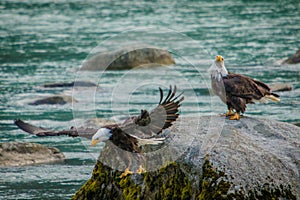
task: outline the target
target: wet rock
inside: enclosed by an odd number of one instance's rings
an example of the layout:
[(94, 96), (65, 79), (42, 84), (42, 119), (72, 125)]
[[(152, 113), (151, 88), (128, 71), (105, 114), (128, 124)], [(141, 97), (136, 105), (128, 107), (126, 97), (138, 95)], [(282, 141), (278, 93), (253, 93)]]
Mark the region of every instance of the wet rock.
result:
[[(45, 104), (54, 105), (54, 104), (63, 105), (67, 103), (72, 103), (72, 97), (67, 95), (55, 95), (53, 96), (52, 96), (36, 100), (36, 101), (29, 103), (29, 105), (41, 105)], [(77, 102), (77, 101), (73, 99), (73, 101)]]
[(55, 162), (64, 160), (65, 156), (56, 148), (52, 147), (47, 147), (43, 145), (35, 143), (8, 142), (4, 143), (0, 143), (0, 167), (4, 167), (19, 166), (36, 164), (45, 163)]
[(292, 90), (292, 86), (288, 84), (282, 83), (276, 83), (278, 84), (274, 84), (270, 85), (271, 91), (274, 92), (290, 91)]
[(90, 118), (92, 119), (85, 120), (83, 126), (86, 127), (91, 127), (98, 128), (103, 126), (112, 124), (116, 123), (115, 121), (103, 118)]
[(48, 88), (65, 87), (75, 87), (73, 86), (80, 87), (94, 87), (98, 86), (94, 83), (85, 81), (77, 81), (75, 82), (71, 82), (67, 83), (63, 82), (59, 83), (51, 83), (43, 85), (43, 87)]
[[(112, 143), (107, 143), (102, 151), (94, 168), (92, 176), (75, 195), (72, 199), (300, 199), (300, 178), (299, 174), (300, 164), (300, 128), (288, 123), (277, 122), (265, 119), (257, 119), (244, 117), (239, 121), (230, 121), (219, 116), (207, 117), (196, 118), (182, 118), (172, 129), (162, 152), (151, 152), (151, 154), (143, 154), (146, 163), (144, 167), (148, 171), (141, 174), (128, 175), (120, 180), (119, 176), (126, 166), (126, 157)], [(138, 162), (130, 167), (132, 171), (138, 167)]]
[(300, 127), (300, 122), (296, 122), (292, 124), (295, 124), (293, 125)]
[(148, 67), (154, 66), (169, 65), (176, 64), (173, 58), (169, 52), (165, 50), (153, 47), (128, 47), (112, 52), (108, 52), (99, 54), (92, 57), (84, 63), (81, 69), (84, 70), (118, 70), (129, 69), (144, 65)]
[(283, 64), (295, 64), (300, 63), (300, 48), (296, 53), (284, 61), (283, 60)]

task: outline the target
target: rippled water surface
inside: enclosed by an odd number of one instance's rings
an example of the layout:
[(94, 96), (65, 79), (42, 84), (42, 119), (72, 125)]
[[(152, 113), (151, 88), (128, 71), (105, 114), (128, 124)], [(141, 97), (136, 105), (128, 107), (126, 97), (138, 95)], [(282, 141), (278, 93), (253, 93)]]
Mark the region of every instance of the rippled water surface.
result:
[[(279, 65), (280, 61), (297, 51), (300, 43), (300, 5), (294, 1), (214, 1), (210, 3), (203, 1), (137, 1), (84, 1), (7, 1), (0, 1), (0, 85), (1, 89), (0, 120), (1, 142), (14, 141), (35, 142), (59, 148), (66, 156), (66, 160), (60, 163), (0, 169), (0, 197), (4, 199), (69, 199), (90, 176), (96, 158), (102, 146), (95, 149), (89, 148), (89, 141), (83, 139), (63, 137), (55, 138), (38, 138), (17, 130), (13, 123), (13, 119), (20, 118), (35, 124), (57, 129), (67, 128), (74, 125), (74, 118), (80, 121), (95, 117), (113, 119), (120, 119), (129, 114), (136, 114), (143, 108), (152, 109), (158, 101), (158, 86), (166, 87), (170, 84), (176, 84), (180, 90), (184, 90), (186, 98), (181, 110), (183, 115), (207, 115), (225, 112), (226, 108), (216, 97), (211, 97), (207, 89), (210, 84), (206, 71), (217, 53), (223, 55), (228, 70), (245, 74), (269, 84), (286, 83), (293, 85), (293, 90), (288, 92), (279, 92), (281, 103), (248, 105), (247, 116), (264, 117), (287, 122), (300, 122), (300, 65)], [(150, 69), (96, 72), (83, 72), (78, 70), (82, 63), (92, 53), (110, 50), (117, 50), (127, 45), (149, 44), (169, 50), (175, 59), (175, 65)], [(74, 95), (77, 102), (73, 104), (31, 106), (27, 104), (34, 100), (54, 94)], [(97, 84), (98, 88), (69, 88), (45, 89), (40, 85), (56, 82), (70, 82), (77, 80), (91, 81)]]

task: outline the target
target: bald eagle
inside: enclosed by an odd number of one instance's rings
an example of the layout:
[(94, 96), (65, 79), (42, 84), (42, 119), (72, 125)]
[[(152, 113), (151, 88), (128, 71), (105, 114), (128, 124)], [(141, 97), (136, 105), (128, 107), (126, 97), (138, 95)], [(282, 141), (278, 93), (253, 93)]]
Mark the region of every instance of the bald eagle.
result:
[(246, 104), (258, 102), (262, 102), (267, 103), (268, 100), (271, 100), (275, 102), (280, 102), (279, 95), (271, 92), (269, 86), (259, 81), (253, 79), (249, 77), (243, 75), (231, 73), (225, 68), (224, 59), (222, 56), (218, 55), (215, 60), (211, 66), (208, 70), (211, 76), (212, 86), (213, 93), (217, 94), (224, 103), (227, 104), (228, 112), (224, 115), (229, 117), (230, 120), (240, 120), (240, 113), (244, 113), (246, 110)]
[[(112, 124), (103, 126), (98, 129), (81, 127), (77, 128), (71, 127), (70, 129), (57, 131), (35, 126), (28, 123), (26, 123), (19, 119), (15, 120), (15, 124), (24, 131), (39, 136), (52, 136), (67, 135), (71, 137), (83, 137), (92, 139), (91, 144), (93, 146), (100, 142), (104, 142), (109, 140), (115, 145), (124, 150), (129, 152), (142, 153), (142, 145), (155, 145), (163, 143), (166, 138), (160, 137), (156, 137), (165, 129), (171, 127), (178, 117), (180, 104), (184, 99), (181, 93), (176, 96), (176, 85), (173, 90), (171, 86), (167, 95), (164, 99), (163, 91), (159, 87), (160, 95), (160, 99), (158, 105), (150, 112), (142, 109), (140, 115), (136, 116), (130, 117), (120, 124)], [(127, 168), (124, 173), (120, 176), (121, 178), (129, 174), (133, 173)], [(145, 170), (140, 166), (138, 172), (142, 172)]]

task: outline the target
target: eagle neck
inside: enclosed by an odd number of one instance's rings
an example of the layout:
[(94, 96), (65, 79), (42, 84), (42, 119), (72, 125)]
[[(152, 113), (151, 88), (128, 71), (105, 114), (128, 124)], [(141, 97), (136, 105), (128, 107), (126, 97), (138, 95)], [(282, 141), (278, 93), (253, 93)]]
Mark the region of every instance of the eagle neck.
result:
[(222, 79), (222, 77), (226, 77), (228, 74), (227, 68), (226, 70), (224, 63), (220, 68), (219, 64), (218, 64), (215, 62), (214, 62), (209, 70), (211, 74), (211, 77), (218, 80), (219, 81), (223, 80)]

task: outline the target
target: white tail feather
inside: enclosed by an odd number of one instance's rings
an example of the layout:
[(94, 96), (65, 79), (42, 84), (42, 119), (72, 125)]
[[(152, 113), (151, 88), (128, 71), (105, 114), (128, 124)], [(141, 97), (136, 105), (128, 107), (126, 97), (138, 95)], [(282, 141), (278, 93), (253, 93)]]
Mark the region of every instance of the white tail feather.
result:
[(144, 139), (134, 136), (138, 141), (138, 145), (141, 146), (149, 144), (152, 145), (162, 144), (163, 143), (165, 139), (164, 137), (160, 138), (156, 138)]
[(271, 100), (275, 102), (280, 102), (280, 99), (276, 97), (273, 95), (265, 95), (264, 97)]

